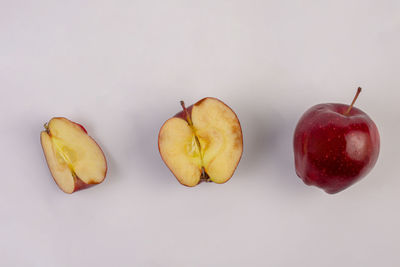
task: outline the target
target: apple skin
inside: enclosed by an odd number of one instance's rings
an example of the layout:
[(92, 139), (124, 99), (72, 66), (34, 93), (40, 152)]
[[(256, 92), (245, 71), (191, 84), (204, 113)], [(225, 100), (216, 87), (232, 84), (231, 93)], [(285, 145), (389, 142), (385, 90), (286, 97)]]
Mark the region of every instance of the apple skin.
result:
[(296, 127), (294, 135), (294, 151), (295, 167), (297, 175), (308, 185), (313, 185), (321, 188), (331, 195), (345, 189), (361, 179), (373, 168), (378, 158), (380, 146), (380, 139), (377, 127), (370, 117), (365, 113), (359, 109), (353, 107), (347, 115), (345, 115), (349, 105), (328, 103), (316, 105), (307, 110), (300, 119)]
[(80, 124), (75, 122), (71, 122), (77, 125), (87, 134), (88, 134), (86, 129)]
[[(75, 187), (73, 192), (72, 193), (77, 191), (86, 189), (98, 184), (99, 183), (91, 183), (87, 184), (80, 179), (79, 177), (75, 177)], [(53, 178), (55, 181), (54, 177)]]
[[(174, 117), (183, 119), (183, 120), (187, 121), (187, 116), (184, 110), (181, 111), (174, 115)], [(192, 111), (194, 104), (188, 107), (186, 107), (188, 113), (191, 118)], [(205, 98), (199, 101), (199, 102), (203, 101)]]

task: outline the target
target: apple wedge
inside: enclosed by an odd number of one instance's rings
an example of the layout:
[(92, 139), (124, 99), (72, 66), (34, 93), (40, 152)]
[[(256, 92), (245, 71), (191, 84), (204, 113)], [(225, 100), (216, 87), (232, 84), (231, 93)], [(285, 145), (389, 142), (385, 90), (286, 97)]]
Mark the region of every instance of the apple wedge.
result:
[(203, 181), (214, 182), (219, 184), (224, 183), (231, 178), (240, 160), (243, 149), (243, 140), (241, 127), (238, 119), (235, 113), (225, 104), (221, 101), (215, 98), (204, 98), (195, 104), (186, 108), (182, 100), (181, 103), (183, 110), (172, 118), (168, 119), (163, 125), (160, 130), (158, 140), (159, 151), (163, 160), (174, 175), (181, 184), (191, 187), (196, 185)]
[(51, 119), (45, 126), (45, 131), (41, 131), (41, 143), (48, 166), (53, 177), (58, 186), (66, 193), (70, 194), (78, 190), (84, 189), (96, 184), (101, 183), (105, 178), (107, 170), (107, 165), (105, 157), (102, 151), (98, 145), (87, 133), (84, 127), (65, 118), (57, 117)]

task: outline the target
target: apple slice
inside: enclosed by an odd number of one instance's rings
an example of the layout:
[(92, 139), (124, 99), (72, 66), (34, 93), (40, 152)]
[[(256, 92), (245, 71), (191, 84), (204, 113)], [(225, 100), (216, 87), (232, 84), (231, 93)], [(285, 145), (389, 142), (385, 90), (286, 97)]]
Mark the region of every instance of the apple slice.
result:
[(243, 149), (243, 141), (242, 132), (239, 121), (235, 113), (225, 104), (221, 101), (215, 98), (205, 98), (186, 109), (182, 100), (181, 103), (183, 110), (165, 122), (161, 128), (159, 133), (158, 144), (161, 157), (180, 183), (186, 186), (194, 186), (203, 181), (219, 183), (224, 183), (231, 178), (240, 160)]
[(105, 157), (102, 151), (98, 145), (87, 133), (84, 127), (65, 118), (57, 117), (51, 119), (45, 126), (46, 130), (41, 132), (41, 142), (42, 146), (48, 166), (53, 177), (60, 189), (69, 194), (79, 190), (87, 188), (93, 185), (101, 183), (105, 178), (107, 170), (107, 165)]

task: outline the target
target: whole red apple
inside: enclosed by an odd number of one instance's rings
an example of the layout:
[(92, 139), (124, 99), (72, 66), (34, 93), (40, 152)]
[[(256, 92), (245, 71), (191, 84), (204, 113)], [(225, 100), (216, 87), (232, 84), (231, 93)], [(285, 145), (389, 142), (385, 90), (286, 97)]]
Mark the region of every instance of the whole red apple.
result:
[(362, 178), (372, 169), (376, 162), (378, 157), (380, 146), (380, 140), (378, 130), (375, 124), (367, 114), (353, 106), (362, 88), (358, 88), (357, 93), (351, 105), (329, 103), (316, 105), (307, 110), (300, 119), (296, 127), (294, 134), (294, 153), (296, 173), (303, 180), (305, 184), (320, 187), (328, 193), (333, 194), (342, 191)]

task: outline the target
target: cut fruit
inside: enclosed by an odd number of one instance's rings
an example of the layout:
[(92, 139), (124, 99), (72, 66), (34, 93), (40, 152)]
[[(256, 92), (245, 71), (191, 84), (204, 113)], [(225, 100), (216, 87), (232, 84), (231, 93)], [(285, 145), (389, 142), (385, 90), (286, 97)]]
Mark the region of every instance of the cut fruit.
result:
[(84, 127), (65, 118), (56, 117), (50, 120), (45, 126), (46, 130), (41, 132), (41, 142), (48, 166), (55, 181), (60, 188), (67, 193), (72, 193), (78, 190), (84, 189), (96, 184), (101, 183), (105, 178), (107, 170), (107, 165), (105, 157), (102, 151), (98, 145), (87, 133)]
[(188, 186), (194, 186), (198, 184), (202, 181), (211, 181), (217, 183), (224, 183), (231, 178), (240, 160), (243, 149), (243, 142), (242, 133), (239, 121), (236, 115), (228, 106), (218, 99), (212, 98), (204, 98), (192, 106), (186, 109), (182, 101), (183, 111), (166, 121), (160, 130), (158, 142), (160, 154), (166, 164), (181, 184)]

